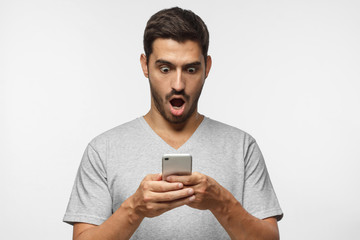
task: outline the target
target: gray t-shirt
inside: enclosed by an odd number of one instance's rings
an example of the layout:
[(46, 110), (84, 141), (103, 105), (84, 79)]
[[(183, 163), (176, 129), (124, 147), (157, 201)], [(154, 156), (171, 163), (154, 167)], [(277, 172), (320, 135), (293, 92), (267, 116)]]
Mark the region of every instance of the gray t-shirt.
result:
[[(261, 219), (273, 216), (282, 217), (282, 212), (270, 180), (263, 157), (255, 140), (248, 134), (238, 129), (205, 117), (202, 123), (188, 141), (178, 149), (172, 148), (153, 131), (144, 118), (141, 117), (119, 126), (102, 134), (91, 141), (85, 151), (78, 171), (66, 213), (63, 220), (68, 223), (82, 222), (99, 225), (111, 216), (125, 200), (135, 192), (143, 178), (149, 173), (161, 173), (161, 158), (164, 153), (188, 153), (192, 155), (193, 161), (193, 170), (214, 178), (217, 182), (230, 191), (248, 212), (254, 216)], [(199, 210), (183, 206), (167, 212), (155, 218), (145, 218), (131, 239), (230, 239), (226, 232), (209, 210)]]

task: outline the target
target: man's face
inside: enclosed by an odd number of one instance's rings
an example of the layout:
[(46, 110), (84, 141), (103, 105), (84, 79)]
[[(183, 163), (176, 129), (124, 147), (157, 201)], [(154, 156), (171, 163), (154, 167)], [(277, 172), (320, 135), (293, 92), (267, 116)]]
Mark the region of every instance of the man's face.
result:
[(198, 43), (189, 40), (182, 43), (169, 39), (156, 39), (153, 44), (153, 51), (150, 56), (148, 62), (146, 62), (146, 57), (142, 54), (141, 61), (144, 74), (149, 80), (152, 98), (151, 105), (152, 110), (156, 110), (164, 118), (171, 123), (183, 123), (193, 114), (197, 111), (197, 105), (205, 79), (210, 69), (211, 63), (211, 57), (207, 58), (207, 65), (205, 68), (205, 61)]

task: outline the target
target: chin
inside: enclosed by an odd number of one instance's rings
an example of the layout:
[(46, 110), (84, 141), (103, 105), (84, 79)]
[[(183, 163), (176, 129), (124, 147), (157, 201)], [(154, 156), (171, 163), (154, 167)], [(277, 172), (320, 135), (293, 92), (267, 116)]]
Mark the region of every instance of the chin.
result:
[(181, 124), (185, 122), (187, 122), (185, 121), (189, 118), (188, 117), (184, 115), (180, 116), (176, 116), (170, 115), (172, 116), (166, 116), (165, 119), (169, 122), (173, 124)]

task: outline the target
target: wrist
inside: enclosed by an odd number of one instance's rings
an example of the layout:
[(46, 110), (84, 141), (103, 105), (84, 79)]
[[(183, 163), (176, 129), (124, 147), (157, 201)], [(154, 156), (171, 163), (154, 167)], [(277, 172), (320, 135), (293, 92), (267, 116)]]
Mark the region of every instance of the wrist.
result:
[(219, 198), (219, 199), (218, 203), (214, 205), (214, 207), (210, 210), (217, 219), (219, 220), (221, 219), (227, 221), (231, 219), (234, 214), (239, 215), (237, 214), (241, 214), (243, 209), (239, 201), (227, 190), (223, 188), (222, 187), (222, 191), (218, 194)]
[(136, 212), (136, 205), (133, 196), (131, 196), (122, 203), (120, 207), (124, 209), (127, 214), (128, 218), (129, 224), (133, 225), (137, 225), (145, 218), (139, 214), (137, 210)]

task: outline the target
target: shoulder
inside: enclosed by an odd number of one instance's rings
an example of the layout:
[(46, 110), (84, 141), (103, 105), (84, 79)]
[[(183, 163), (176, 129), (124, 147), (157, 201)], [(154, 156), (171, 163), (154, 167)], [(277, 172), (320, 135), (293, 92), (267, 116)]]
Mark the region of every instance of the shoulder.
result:
[(211, 119), (207, 117), (203, 120), (205, 120), (204, 125), (206, 134), (216, 137), (219, 139), (226, 139), (229, 141), (237, 141), (241, 140), (241, 142), (245, 143), (248, 145), (255, 142), (255, 139), (248, 133), (243, 130), (238, 128), (216, 120)]
[(137, 134), (140, 134), (140, 131), (142, 127), (140, 117), (135, 119), (117, 126), (100, 134), (91, 140), (89, 144), (90, 145), (94, 148), (101, 148), (105, 146), (105, 145), (112, 144), (118, 142), (123, 142), (127, 139), (132, 137)]

